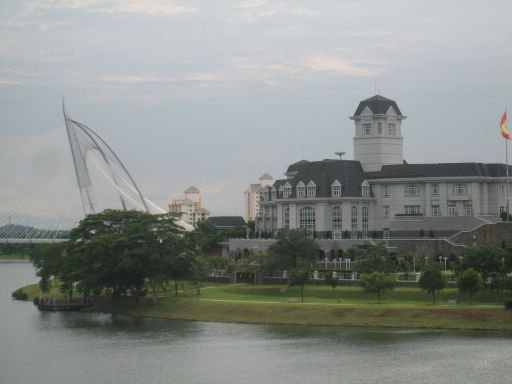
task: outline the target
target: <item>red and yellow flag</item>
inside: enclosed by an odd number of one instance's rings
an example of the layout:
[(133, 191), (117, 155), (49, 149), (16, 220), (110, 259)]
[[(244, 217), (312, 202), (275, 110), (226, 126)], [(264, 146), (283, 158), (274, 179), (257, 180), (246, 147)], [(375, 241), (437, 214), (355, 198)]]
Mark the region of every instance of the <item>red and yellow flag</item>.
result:
[(506, 112), (504, 112), (501, 119), (500, 125), (500, 129), (502, 137), (507, 140), (511, 140), (510, 132), (509, 131), (507, 127), (507, 121)]

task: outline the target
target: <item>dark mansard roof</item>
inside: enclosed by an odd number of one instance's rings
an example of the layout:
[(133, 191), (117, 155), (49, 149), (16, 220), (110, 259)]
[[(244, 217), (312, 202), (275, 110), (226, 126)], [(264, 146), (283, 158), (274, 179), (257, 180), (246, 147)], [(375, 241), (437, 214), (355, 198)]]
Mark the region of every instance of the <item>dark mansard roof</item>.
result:
[[(366, 178), (371, 179), (405, 178), (460, 177), (506, 177), (506, 164), (462, 163), (439, 163), (437, 164), (412, 164), (384, 165), (379, 172), (366, 172)], [(509, 174), (512, 174), (512, 166), (509, 166)]]
[(374, 114), (386, 114), (389, 108), (389, 107), (393, 107), (398, 116), (403, 116), (395, 101), (384, 97), (379, 95), (374, 96), (360, 102), (353, 116), (359, 116), (367, 106)]
[(279, 188), (288, 182), (293, 187), (291, 197), (296, 197), (296, 186), (302, 181), (306, 187), (311, 180), (316, 184), (316, 197), (331, 197), (331, 186), (336, 180), (342, 184), (342, 196), (347, 197), (356, 197), (361, 196), (361, 185), (365, 178), (365, 174), (359, 161), (349, 160), (329, 160), (311, 162), (304, 160), (289, 166), (287, 172), (296, 174), (290, 179), (284, 179), (278, 180), (272, 185), (279, 193)]

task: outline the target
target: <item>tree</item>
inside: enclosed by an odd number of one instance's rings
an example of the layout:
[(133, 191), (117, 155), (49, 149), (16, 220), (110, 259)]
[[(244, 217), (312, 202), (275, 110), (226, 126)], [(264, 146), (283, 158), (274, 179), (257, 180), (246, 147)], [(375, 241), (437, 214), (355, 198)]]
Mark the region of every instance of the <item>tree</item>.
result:
[(306, 265), (305, 265), (291, 269), (289, 273), (288, 284), (290, 287), (299, 286), (301, 293), (301, 303), (305, 302), (304, 301), (304, 286), (310, 282), (311, 268)]
[(292, 230), (283, 230), (278, 234), (276, 242), (270, 246), (263, 266), (268, 270), (278, 269), (289, 270), (296, 268), (300, 268), (306, 265), (310, 265), (316, 260), (318, 252), (318, 246), (315, 240), (308, 237), (304, 231), (294, 229)]
[(191, 283), (195, 286), (198, 296), (201, 292), (200, 290), (202, 283), (208, 276), (209, 268), (208, 262), (204, 256), (200, 255), (196, 255), (192, 260), (190, 275), (189, 274)]
[(377, 293), (378, 297), (378, 303), (381, 303), (381, 294), (387, 290), (392, 290), (395, 284), (395, 280), (394, 276), (388, 275), (384, 273), (380, 272), (374, 272), (370, 274), (365, 273), (360, 276), (360, 282), (366, 292)]
[(441, 291), (445, 286), (445, 280), (441, 272), (438, 268), (431, 266), (426, 269), (421, 275), (418, 283), (420, 288), (425, 291), (432, 294), (433, 305), (435, 303), (435, 296), (436, 292)]
[(506, 253), (501, 247), (493, 246), (482, 246), (478, 248), (470, 250), (466, 256), (462, 260), (459, 267), (461, 271), (471, 268), (481, 273), (484, 281), (486, 281), (490, 273), (495, 272), (504, 272), (504, 260)]
[(335, 294), (335, 288), (336, 288), (338, 284), (338, 280), (336, 272), (332, 271), (329, 271), (325, 273), (325, 282), (326, 284), (331, 286), (333, 297)]
[(489, 287), (491, 291), (491, 292), (495, 292), (495, 300), (497, 304), (499, 299), (500, 294), (505, 288), (505, 276), (501, 273), (495, 272), (493, 272), (489, 274)]
[(60, 272), (63, 260), (63, 255), (66, 244), (64, 243), (56, 243), (52, 244), (41, 244), (31, 250), (28, 257), (36, 269), (36, 273), (40, 278), (39, 284), (41, 291), (45, 293), (49, 291), (51, 279), (57, 277)]
[(220, 242), (223, 241), (223, 235), (211, 224), (205, 221), (201, 221), (196, 224), (195, 230), (186, 234), (185, 236), (191, 247), (196, 247), (204, 255), (211, 253)]
[(316, 259), (318, 252), (318, 246), (315, 240), (308, 237), (305, 231), (295, 230), (283, 230), (277, 236), (277, 241), (270, 247), (263, 260), (263, 268), (267, 270), (276, 270), (274, 269), (288, 270), (289, 274), (288, 282), (290, 287), (298, 285), (301, 289), (301, 300), (303, 303), (304, 287), (309, 281), (312, 269), (312, 265)]
[(389, 273), (395, 270), (396, 268), (385, 246), (383, 245), (369, 245), (364, 249), (360, 249), (356, 251), (357, 269), (357, 273), (365, 273), (380, 272)]
[(462, 294), (468, 294), (471, 302), (473, 295), (480, 291), (483, 285), (483, 281), (481, 276), (475, 269), (469, 268), (461, 273), (458, 277), (457, 282), (459, 290)]

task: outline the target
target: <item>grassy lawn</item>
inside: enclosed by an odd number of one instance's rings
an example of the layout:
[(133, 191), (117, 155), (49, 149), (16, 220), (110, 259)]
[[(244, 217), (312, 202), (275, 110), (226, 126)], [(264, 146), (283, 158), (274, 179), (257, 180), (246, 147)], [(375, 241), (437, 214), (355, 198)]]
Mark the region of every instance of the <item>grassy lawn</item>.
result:
[[(200, 299), (243, 301), (274, 302), (288, 302), (290, 297), (300, 301), (300, 291), (298, 287), (291, 288), (281, 285), (260, 285), (238, 284), (228, 284), (202, 290)], [(340, 286), (336, 288), (334, 294), (329, 286), (323, 285), (310, 285), (305, 287), (304, 303), (343, 304), (377, 304), (377, 294), (364, 292), (362, 288), (357, 286)], [(385, 292), (382, 298), (382, 305), (432, 305), (432, 295), (415, 288), (401, 287)], [(486, 291), (478, 294), (472, 299), (472, 305), (502, 305), (504, 297), (500, 296), (496, 304), (496, 294)], [(447, 303), (460, 297), (458, 290), (453, 288), (444, 290), (436, 294), (436, 304), (453, 305)], [(461, 298), (461, 304), (469, 304), (469, 298)]]
[[(172, 284), (164, 291), (159, 291), (159, 299), (157, 304), (152, 303), (150, 294), (136, 304), (132, 298), (124, 298), (115, 302), (105, 301), (99, 303), (93, 310), (148, 317), (188, 320), (195, 320), (252, 323), (327, 325), (464, 329), (512, 330), (512, 312), (504, 309), (501, 299), (496, 305), (494, 292), (483, 292), (475, 296), (471, 305), (467, 300), (458, 305), (447, 303), (458, 296), (458, 289), (444, 289), (438, 296), (436, 305), (432, 305), (431, 296), (417, 288), (397, 288), (384, 294), (382, 304), (377, 304), (376, 294), (365, 293), (360, 287), (344, 286), (337, 286), (334, 297), (330, 287), (324, 285), (306, 286), (304, 304), (300, 303), (300, 288), (290, 288), (280, 285), (218, 284), (204, 283), (200, 296), (196, 296), (196, 289), (190, 283), (180, 287), (177, 298)], [(23, 287), (31, 299), (35, 296), (41, 296), (38, 284)], [(50, 296), (61, 297), (60, 292), (54, 287)], [(295, 298), (297, 302), (289, 302), (289, 298)]]

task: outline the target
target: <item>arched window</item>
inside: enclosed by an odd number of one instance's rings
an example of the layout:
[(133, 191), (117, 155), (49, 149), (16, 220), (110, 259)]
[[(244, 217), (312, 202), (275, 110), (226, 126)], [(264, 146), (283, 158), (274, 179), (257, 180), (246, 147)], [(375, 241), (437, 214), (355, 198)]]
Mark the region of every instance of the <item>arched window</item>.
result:
[(292, 190), (292, 186), (287, 182), (286, 182), (283, 189), (283, 198), (289, 198), (291, 196)]
[(361, 210), (362, 214), (362, 236), (364, 239), (368, 238), (369, 212), (369, 207), (365, 205), (364, 205)]
[(284, 228), (290, 228), (290, 218), (289, 211), (290, 211), (288, 207), (284, 208), (283, 218), (284, 224)]
[(307, 197), (315, 197), (316, 195), (316, 184), (312, 181), (310, 181), (307, 186)]
[(335, 197), (337, 196), (341, 196), (342, 190), (341, 183), (337, 180), (335, 180), (331, 185), (331, 196)]
[(297, 184), (296, 189), (296, 197), (301, 198), (305, 197), (305, 186), (303, 182), (301, 181)]
[(361, 195), (364, 197), (369, 197), (370, 195), (370, 188), (369, 184), (367, 180), (365, 180), (361, 185)]
[(352, 239), (356, 239), (357, 238), (358, 220), (358, 209), (355, 205), (351, 207), (351, 237)]
[(342, 229), (342, 210), (340, 206), (336, 206), (332, 208), (332, 227), (333, 239), (341, 239)]
[(310, 207), (305, 207), (300, 209), (300, 218), (299, 222), (300, 228), (301, 229), (307, 232), (308, 236), (313, 237), (313, 233), (314, 233), (316, 229), (315, 210), (314, 208)]

